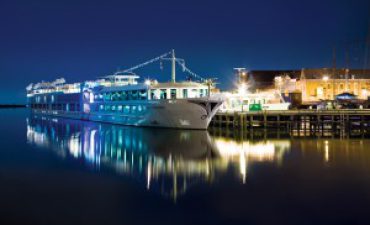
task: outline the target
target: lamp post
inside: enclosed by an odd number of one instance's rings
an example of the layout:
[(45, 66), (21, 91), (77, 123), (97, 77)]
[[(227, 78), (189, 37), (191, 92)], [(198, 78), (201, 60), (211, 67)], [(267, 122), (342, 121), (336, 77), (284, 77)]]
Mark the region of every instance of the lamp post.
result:
[(332, 76), (333, 82), (333, 101), (335, 98), (335, 82), (336, 66), (336, 49), (334, 45), (333, 50), (333, 78)]
[[(323, 86), (327, 87), (327, 82), (329, 79), (330, 78), (326, 75), (324, 75), (322, 79), (324, 81), (325, 85)], [(324, 100), (326, 95), (327, 94), (325, 90), (325, 93), (323, 90)], [(323, 89), (324, 91), (324, 88)], [(325, 89), (326, 91), (326, 88)]]
[(245, 81), (243, 80), (242, 79), (243, 76), (243, 79), (245, 79), (246, 74), (247, 76), (246, 69), (247, 68), (237, 67), (239, 68), (234, 68), (235, 72), (236, 71), (238, 78), (238, 82), (239, 84), (243, 82)]

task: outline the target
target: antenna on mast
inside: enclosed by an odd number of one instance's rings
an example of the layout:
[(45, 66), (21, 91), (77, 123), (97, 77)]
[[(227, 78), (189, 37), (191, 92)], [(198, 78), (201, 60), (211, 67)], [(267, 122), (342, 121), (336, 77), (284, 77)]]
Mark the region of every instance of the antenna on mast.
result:
[(173, 48), (171, 52), (172, 56), (172, 69), (171, 78), (171, 82), (175, 83), (176, 81), (176, 63), (175, 52)]

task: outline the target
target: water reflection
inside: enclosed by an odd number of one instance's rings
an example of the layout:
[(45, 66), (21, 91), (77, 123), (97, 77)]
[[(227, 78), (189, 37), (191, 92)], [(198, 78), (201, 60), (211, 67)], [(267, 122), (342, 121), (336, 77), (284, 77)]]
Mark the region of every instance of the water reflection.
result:
[(269, 140), (253, 142), (242, 140), (244, 141), (237, 141), (229, 138), (221, 137), (214, 137), (214, 141), (218, 151), (220, 155), (223, 160), (232, 163), (239, 163), (239, 170), (243, 183), (247, 182), (246, 181), (247, 173), (247, 166), (250, 161), (252, 163), (257, 161), (260, 162), (276, 162), (278, 166), (281, 164), (283, 159), (283, 155), (290, 149), (290, 142), (287, 140)]
[(280, 166), (283, 161), (283, 157), (290, 149), (290, 140), (242, 141), (224, 137), (211, 137), (207, 131), (199, 131), (137, 128), (105, 124), (32, 115), (27, 120), (27, 139), (30, 144), (55, 151), (61, 157), (82, 160), (87, 165), (97, 170), (104, 168), (113, 169), (116, 173), (135, 178), (149, 190), (156, 192), (174, 199), (188, 190), (190, 186), (202, 183), (212, 183), (226, 173), (234, 174), (235, 179), (245, 184), (247, 179), (248, 169), (253, 163), (265, 162)]

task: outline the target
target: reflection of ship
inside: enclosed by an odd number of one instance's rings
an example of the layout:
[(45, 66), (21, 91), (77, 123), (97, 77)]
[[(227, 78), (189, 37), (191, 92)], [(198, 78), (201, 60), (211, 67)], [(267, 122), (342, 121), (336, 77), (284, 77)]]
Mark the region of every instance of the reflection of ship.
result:
[(29, 143), (55, 150), (59, 156), (80, 159), (97, 169), (102, 168), (113, 168), (118, 174), (130, 175), (145, 184), (146, 188), (174, 198), (183, 193), (193, 184), (212, 181), (228, 170), (237, 168), (242, 180), (245, 181), (248, 165), (254, 161), (280, 162), (284, 152), (288, 149), (290, 141), (283, 141), (279, 143), (271, 142), (261, 142), (255, 143), (234, 141), (223, 138), (211, 138), (207, 131), (189, 130), (147, 129), (104, 124), (98, 124), (90, 122), (32, 115), (34, 116), (28, 118), (27, 137)]
[(212, 144), (211, 139), (207, 131), (193, 130), (145, 129), (87, 122), (34, 115), (28, 119), (27, 139), (31, 143), (53, 149), (63, 156), (68, 157), (80, 158), (97, 168), (101, 166), (114, 168), (118, 173), (129, 174), (146, 183), (147, 188), (156, 189), (163, 194), (175, 197), (180, 193), (185, 191), (191, 183), (211, 180), (212, 176), (210, 163), (217, 153)]

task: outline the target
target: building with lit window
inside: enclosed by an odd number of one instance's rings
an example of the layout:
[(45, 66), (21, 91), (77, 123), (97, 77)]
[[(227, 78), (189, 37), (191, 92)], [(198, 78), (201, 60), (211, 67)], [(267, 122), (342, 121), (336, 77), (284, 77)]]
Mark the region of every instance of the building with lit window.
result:
[(338, 69), (334, 70), (331, 68), (323, 68), (319, 69), (284, 70), (276, 71), (248, 71), (254, 77), (256, 85), (256, 89), (265, 89), (274, 88), (287, 96), (290, 93), (301, 93), (303, 102), (313, 102), (323, 100), (334, 100), (339, 94), (348, 93), (353, 95), (358, 99), (367, 100), (370, 94), (370, 70), (354, 69)]

